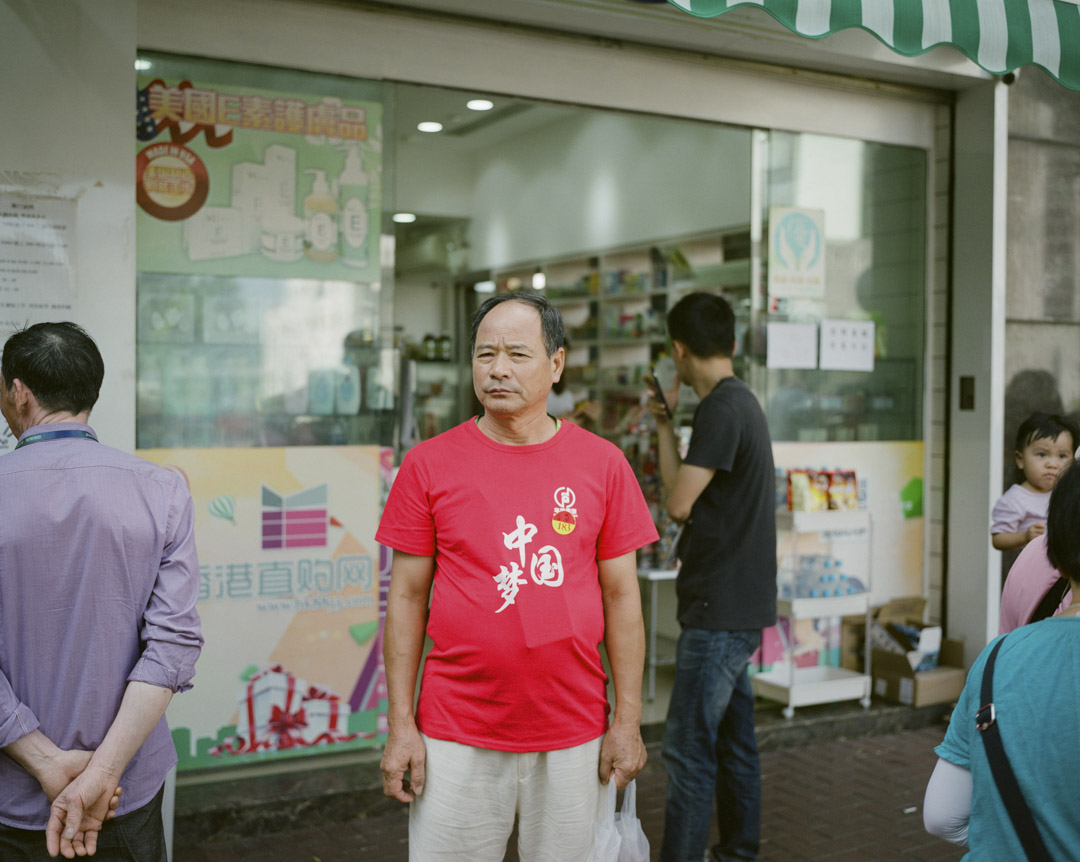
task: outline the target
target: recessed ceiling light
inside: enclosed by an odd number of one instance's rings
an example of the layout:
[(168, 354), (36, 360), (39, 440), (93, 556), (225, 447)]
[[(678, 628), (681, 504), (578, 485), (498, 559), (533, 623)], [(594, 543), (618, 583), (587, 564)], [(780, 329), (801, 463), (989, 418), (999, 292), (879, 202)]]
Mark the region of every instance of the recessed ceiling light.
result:
[(417, 218), (415, 214), (407, 212), (399, 212), (393, 214), (392, 218), (393, 222), (401, 224), (407, 224), (415, 222)]
[(419, 131), (427, 133), (436, 133), (442, 131), (443, 127), (442, 123), (431, 121), (425, 121), (420, 123), (416, 126)]
[(485, 99), (473, 99), (468, 101), (466, 107), (471, 110), (478, 111), (484, 111), (491, 110), (494, 106), (492, 101)]
[(151, 69), (153, 64), (150, 60), (141, 58), (136, 58), (134, 65), (135, 70), (140, 71), (145, 71)]

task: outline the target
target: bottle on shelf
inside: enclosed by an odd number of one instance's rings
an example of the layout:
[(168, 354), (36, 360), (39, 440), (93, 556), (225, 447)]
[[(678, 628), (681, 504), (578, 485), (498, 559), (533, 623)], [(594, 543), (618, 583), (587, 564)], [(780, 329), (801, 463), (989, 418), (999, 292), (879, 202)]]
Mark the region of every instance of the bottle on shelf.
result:
[(359, 413), (361, 404), (361, 381), (359, 368), (355, 364), (347, 363), (338, 371), (336, 381), (336, 389), (335, 406), (337, 414), (346, 415), (355, 415)]
[(826, 598), (857, 594), (866, 591), (864, 583), (858, 578), (850, 575), (843, 571), (843, 564), (841, 560), (822, 554), (800, 555), (793, 565), (784, 568), (778, 575), (779, 591), (781, 598)]

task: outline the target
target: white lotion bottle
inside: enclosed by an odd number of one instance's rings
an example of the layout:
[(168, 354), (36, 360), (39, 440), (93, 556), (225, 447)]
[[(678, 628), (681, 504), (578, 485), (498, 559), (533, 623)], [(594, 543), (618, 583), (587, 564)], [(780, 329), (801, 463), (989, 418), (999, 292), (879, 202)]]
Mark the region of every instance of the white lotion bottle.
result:
[(304, 198), (304, 216), (306, 231), (304, 253), (310, 260), (321, 263), (333, 262), (338, 256), (338, 221), (339, 209), (337, 201), (332, 193), (324, 170), (310, 169), (304, 172), (314, 174), (312, 193)]
[(368, 266), (369, 215), (368, 211), (369, 191), (369, 176), (363, 171), (361, 151), (359, 143), (350, 143), (341, 148), (347, 152), (345, 167), (337, 181), (340, 201), (340, 257), (342, 262), (353, 267), (361, 268)]

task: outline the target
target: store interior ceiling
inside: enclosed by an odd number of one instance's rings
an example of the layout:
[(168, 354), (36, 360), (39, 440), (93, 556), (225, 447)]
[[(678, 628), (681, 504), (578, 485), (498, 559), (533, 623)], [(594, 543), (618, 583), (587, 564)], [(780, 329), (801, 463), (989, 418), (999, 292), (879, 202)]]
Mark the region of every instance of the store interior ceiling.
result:
[[(402, 84), (396, 86), (394, 95), (395, 129), (394, 146), (422, 147), (434, 163), (441, 155), (467, 156), (525, 136), (542, 127), (566, 118), (582, 109), (476, 92)], [(461, 269), (454, 257), (454, 250), (465, 247), (468, 218), (448, 214), (418, 211), (414, 222), (395, 225), (395, 271), (398, 279), (445, 280)], [(475, 98), (490, 100), (494, 105), (487, 111), (470, 110), (466, 102)], [(443, 129), (436, 133), (419, 132), (418, 125), (425, 122), (439, 122)]]
[[(422, 141), (459, 152), (470, 152), (497, 144), (569, 115), (574, 109), (501, 96), (495, 97), (480, 93), (424, 86), (398, 85), (395, 90), (396, 143), (414, 143)], [(493, 107), (485, 111), (470, 110), (465, 103), (472, 98), (484, 98), (493, 101)], [(442, 123), (443, 131), (434, 134), (417, 131), (418, 123), (433, 121)]]

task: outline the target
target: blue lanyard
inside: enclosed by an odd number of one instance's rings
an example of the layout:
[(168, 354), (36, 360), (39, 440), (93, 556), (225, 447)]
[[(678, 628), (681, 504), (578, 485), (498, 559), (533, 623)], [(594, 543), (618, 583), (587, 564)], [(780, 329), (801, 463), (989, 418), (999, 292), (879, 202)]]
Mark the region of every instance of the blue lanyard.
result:
[(29, 436), (23, 439), (16, 445), (15, 450), (24, 446), (36, 443), (61, 438), (85, 438), (93, 440), (97, 443), (97, 439), (93, 433), (83, 430), (64, 429), (37, 433)]

